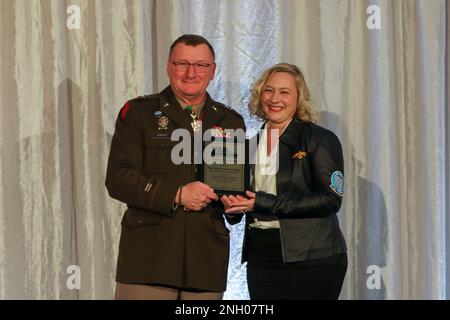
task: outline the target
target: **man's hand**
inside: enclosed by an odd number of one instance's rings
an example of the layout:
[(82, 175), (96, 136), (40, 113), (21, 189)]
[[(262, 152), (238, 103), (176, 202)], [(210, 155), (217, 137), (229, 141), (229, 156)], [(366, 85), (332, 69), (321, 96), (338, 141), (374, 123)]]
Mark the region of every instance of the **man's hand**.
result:
[(199, 211), (204, 208), (213, 200), (218, 201), (219, 199), (212, 188), (205, 184), (199, 181), (195, 181), (188, 184), (182, 187), (181, 194), (181, 203), (179, 203), (179, 196), (180, 188), (178, 191), (175, 200), (176, 204), (184, 206), (187, 209), (191, 211)]

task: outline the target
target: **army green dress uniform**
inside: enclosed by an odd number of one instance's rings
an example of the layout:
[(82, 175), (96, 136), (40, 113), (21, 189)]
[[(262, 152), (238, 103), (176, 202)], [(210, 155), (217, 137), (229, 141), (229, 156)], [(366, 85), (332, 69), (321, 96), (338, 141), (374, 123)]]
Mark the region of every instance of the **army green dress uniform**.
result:
[[(215, 200), (200, 212), (187, 212), (180, 206), (174, 210), (174, 198), (179, 187), (196, 180), (196, 166), (192, 164), (174, 164), (171, 160), (171, 150), (179, 141), (171, 141), (171, 133), (178, 128), (186, 128), (193, 135), (192, 120), (187, 112), (182, 109), (169, 86), (158, 94), (136, 98), (127, 102), (120, 112), (117, 120), (109, 157), (106, 180), (106, 186), (111, 197), (126, 203), (128, 207), (123, 217), (117, 266), (116, 281), (131, 284), (163, 285), (183, 289), (197, 289), (220, 292), (225, 291), (226, 286), (229, 251), (229, 232), (224, 223), (223, 206)], [(215, 101), (208, 94), (203, 109), (203, 131), (215, 127), (226, 129), (244, 129), (244, 119), (233, 110)]]

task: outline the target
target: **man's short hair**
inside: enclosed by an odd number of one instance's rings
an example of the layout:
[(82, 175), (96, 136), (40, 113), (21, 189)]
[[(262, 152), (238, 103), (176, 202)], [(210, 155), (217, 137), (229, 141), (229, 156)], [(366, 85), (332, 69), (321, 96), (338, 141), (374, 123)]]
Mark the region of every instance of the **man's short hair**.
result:
[(169, 56), (172, 54), (173, 50), (177, 44), (182, 43), (189, 46), (194, 46), (194, 47), (198, 45), (203, 44), (207, 45), (211, 52), (214, 58), (215, 58), (215, 54), (214, 50), (212, 46), (207, 39), (199, 35), (193, 34), (184, 34), (175, 40), (170, 47)]

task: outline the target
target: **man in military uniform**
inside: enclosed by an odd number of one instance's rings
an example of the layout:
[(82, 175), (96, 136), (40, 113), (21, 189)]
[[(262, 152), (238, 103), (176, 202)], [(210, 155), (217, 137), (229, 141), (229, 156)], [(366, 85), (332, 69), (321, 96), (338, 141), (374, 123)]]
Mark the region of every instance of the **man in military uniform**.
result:
[(198, 180), (194, 162), (175, 165), (171, 158), (172, 148), (179, 142), (170, 140), (172, 132), (178, 128), (188, 129), (192, 138), (195, 132), (212, 128), (229, 129), (244, 129), (244, 122), (241, 116), (231, 109), (213, 100), (205, 90), (214, 76), (216, 67), (214, 50), (206, 39), (197, 35), (183, 35), (171, 45), (167, 66), (170, 85), (158, 94), (136, 98), (127, 102), (118, 115), (109, 157), (106, 180), (106, 186), (111, 197), (127, 204), (128, 208), (123, 216), (116, 277), (116, 299), (221, 299), (226, 288), (229, 248), (229, 231), (224, 224), (223, 207), (213, 189)]

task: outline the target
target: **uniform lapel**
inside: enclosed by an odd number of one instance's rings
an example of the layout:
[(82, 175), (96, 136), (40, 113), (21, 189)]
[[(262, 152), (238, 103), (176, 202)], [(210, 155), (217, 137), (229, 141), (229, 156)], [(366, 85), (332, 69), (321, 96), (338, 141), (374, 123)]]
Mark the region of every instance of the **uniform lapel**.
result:
[(221, 108), (218, 107), (215, 102), (211, 98), (207, 92), (207, 97), (205, 103), (203, 112), (204, 112), (202, 124), (202, 128), (203, 132), (211, 128), (216, 125), (219, 125), (220, 122), (225, 115)]
[(161, 112), (173, 121), (177, 123), (180, 127), (189, 129), (192, 134), (193, 132), (191, 124), (191, 120), (185, 111), (184, 113), (182, 108), (175, 97), (172, 90), (169, 86), (163, 90), (160, 94), (160, 98), (159, 107)]

